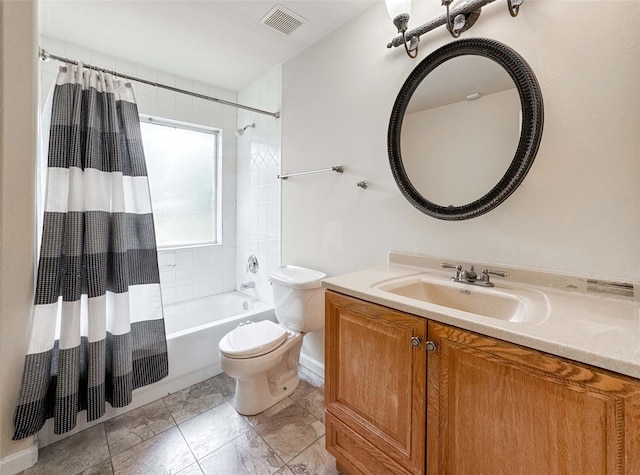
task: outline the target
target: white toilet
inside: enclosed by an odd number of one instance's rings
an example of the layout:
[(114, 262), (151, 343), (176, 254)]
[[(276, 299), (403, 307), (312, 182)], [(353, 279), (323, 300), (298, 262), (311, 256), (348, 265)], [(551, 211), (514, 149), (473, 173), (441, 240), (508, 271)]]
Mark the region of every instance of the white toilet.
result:
[(269, 274), (273, 291), (275, 312), (278, 324), (268, 320), (245, 324), (231, 331), (220, 340), (219, 347), (222, 370), (236, 381), (235, 396), (232, 404), (241, 415), (253, 415), (261, 412), (290, 395), (298, 387), (298, 364), (304, 333), (324, 329), (324, 294), (321, 288), (321, 280), (327, 275), (321, 272), (296, 266), (285, 266), (277, 268)]

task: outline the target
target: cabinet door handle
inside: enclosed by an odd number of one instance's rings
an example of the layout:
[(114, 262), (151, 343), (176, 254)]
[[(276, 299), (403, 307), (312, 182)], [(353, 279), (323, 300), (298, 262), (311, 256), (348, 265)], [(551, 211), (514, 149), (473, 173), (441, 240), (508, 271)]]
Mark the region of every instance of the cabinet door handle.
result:
[(417, 347), (421, 344), (421, 340), (419, 337), (415, 336), (414, 335), (411, 339), (411, 344), (413, 347)]
[(436, 351), (437, 347), (437, 345), (435, 341), (429, 340), (426, 343), (426, 347), (427, 351), (431, 352)]

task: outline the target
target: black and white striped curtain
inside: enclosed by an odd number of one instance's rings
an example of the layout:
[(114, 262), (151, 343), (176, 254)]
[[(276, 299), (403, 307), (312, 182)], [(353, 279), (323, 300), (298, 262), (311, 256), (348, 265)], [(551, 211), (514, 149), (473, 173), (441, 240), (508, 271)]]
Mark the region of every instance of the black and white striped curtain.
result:
[(131, 85), (109, 75), (80, 67), (61, 66), (53, 94), (43, 224), (30, 340), (27, 352), (21, 390), (15, 413), (15, 440), (35, 434), (48, 418), (54, 418), (54, 433), (61, 434), (76, 426), (77, 413), (86, 409), (88, 422), (104, 415), (106, 402), (117, 408), (131, 403), (133, 389), (155, 382), (168, 374), (167, 350), (152, 211), (137, 108)]

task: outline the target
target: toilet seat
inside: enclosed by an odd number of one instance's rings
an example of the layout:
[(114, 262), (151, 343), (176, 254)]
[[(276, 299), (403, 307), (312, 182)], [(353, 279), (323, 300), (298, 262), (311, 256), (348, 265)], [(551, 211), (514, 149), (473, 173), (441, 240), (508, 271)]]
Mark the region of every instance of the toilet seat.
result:
[(230, 358), (250, 358), (260, 356), (270, 352), (282, 345), (290, 335), (288, 331), (279, 325), (269, 320), (261, 321), (241, 326), (233, 330), (223, 337), (219, 344), (219, 349), (222, 354)]

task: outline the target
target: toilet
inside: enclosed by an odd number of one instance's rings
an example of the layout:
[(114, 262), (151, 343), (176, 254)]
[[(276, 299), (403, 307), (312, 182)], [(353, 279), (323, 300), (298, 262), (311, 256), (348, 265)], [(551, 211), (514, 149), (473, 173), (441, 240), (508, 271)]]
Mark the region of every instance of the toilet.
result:
[(278, 323), (267, 320), (243, 324), (225, 335), (218, 344), (222, 370), (229, 376), (236, 380), (235, 394), (233, 404), (237, 412), (244, 415), (253, 415), (261, 412), (287, 397), (297, 388), (299, 382), (298, 365), (304, 333), (324, 329), (324, 293), (321, 287), (321, 280), (327, 275), (321, 272), (301, 267), (287, 265), (275, 269), (269, 274), (273, 292), (275, 312)]

